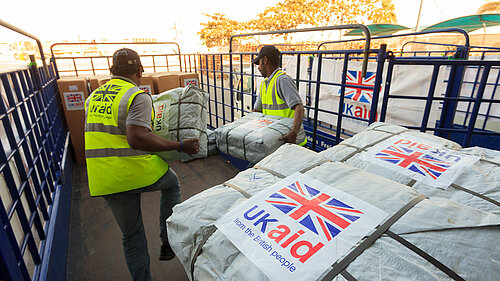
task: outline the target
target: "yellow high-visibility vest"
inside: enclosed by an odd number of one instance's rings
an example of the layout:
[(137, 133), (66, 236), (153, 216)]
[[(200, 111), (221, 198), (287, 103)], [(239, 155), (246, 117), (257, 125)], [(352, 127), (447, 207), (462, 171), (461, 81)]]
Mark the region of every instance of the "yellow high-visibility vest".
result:
[(85, 103), (86, 120), (85, 125), (85, 149), (90, 196), (99, 196), (118, 193), (145, 187), (154, 183), (168, 171), (168, 164), (158, 156), (141, 150), (132, 149), (127, 142), (126, 129), (126, 119), (131, 104), (135, 96), (144, 92), (132, 83), (121, 79), (112, 79), (94, 91), (88, 98)]
[[(279, 96), (277, 90), (276, 82), (278, 77), (285, 74), (281, 69), (275, 72), (267, 87), (265, 81), (261, 82), (260, 92), (262, 104), (262, 113), (266, 115), (270, 115), (283, 117), (288, 118), (294, 118), (295, 110), (289, 108), (285, 101), (282, 100)], [(304, 146), (307, 143), (307, 139), (306, 139), (298, 145)]]

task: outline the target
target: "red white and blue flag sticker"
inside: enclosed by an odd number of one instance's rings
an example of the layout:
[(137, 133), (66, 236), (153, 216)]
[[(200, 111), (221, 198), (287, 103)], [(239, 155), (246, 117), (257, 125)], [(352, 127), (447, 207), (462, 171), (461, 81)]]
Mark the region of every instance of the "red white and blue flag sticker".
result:
[[(365, 103), (371, 104), (373, 93), (373, 89), (375, 82), (376, 76), (376, 72), (367, 72), (366, 77), (362, 77), (362, 71), (356, 71), (348, 70), (347, 72), (346, 79), (345, 98), (360, 102)], [(372, 89), (362, 88), (357, 88), (360, 86), (371, 87)], [(349, 85), (353, 86), (355, 87), (349, 87)], [(338, 94), (340, 95), (340, 89)]]
[(302, 225), (317, 235), (324, 237), (325, 240), (330, 241), (353, 222), (359, 219), (363, 212), (356, 209), (343, 202), (304, 183), (303, 185), (298, 181), (287, 186), (269, 196), (266, 201), (285, 214), (289, 215), (289, 217), (297, 221)]
[(479, 158), (474, 156), (462, 154), (458, 152), (444, 147), (440, 143), (435, 143), (410, 135), (402, 135), (393, 137), (372, 148), (368, 152), (364, 153), (362, 158), (405, 175), (429, 185), (442, 188), (447, 188), (456, 178), (460, 176), (465, 169), (475, 163)]
[(75, 110), (83, 110), (85, 109), (84, 104), (84, 93), (82, 92), (64, 92), (63, 94), (66, 107), (66, 110), (70, 111)]
[(284, 281), (292, 280), (297, 281), (316, 280), (334, 263), (353, 248), (361, 239), (367, 235), (385, 219), (388, 214), (379, 208), (349, 194), (304, 174), (295, 173), (258, 193), (228, 212), (215, 223), (216, 227), (253, 263), (271, 280)]

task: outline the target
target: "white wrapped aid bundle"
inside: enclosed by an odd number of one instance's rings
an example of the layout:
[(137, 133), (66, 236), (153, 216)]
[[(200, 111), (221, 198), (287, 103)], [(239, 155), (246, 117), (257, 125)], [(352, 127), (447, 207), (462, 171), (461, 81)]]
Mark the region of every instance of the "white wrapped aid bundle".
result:
[(500, 215), (500, 152), (482, 148), (472, 148), (462, 149), (458, 144), (436, 136), (408, 130), (403, 127), (382, 123), (374, 123), (368, 129), (319, 154), (332, 161), (339, 161), (412, 187), (426, 196), (446, 198), (485, 211)]
[[(217, 148), (222, 152), (231, 156), (248, 161), (252, 163), (256, 163), (273, 152), (285, 142), (278, 140), (283, 136), (290, 132), (293, 126), (293, 118), (285, 118), (277, 116), (266, 115), (257, 112), (253, 112), (238, 120), (220, 127), (215, 130), (216, 136)], [(305, 139), (305, 133), (302, 127), (298, 132), (296, 144), (301, 144)]]
[[(190, 85), (184, 88), (178, 88), (156, 95), (152, 95), (155, 114), (155, 118), (153, 122), (153, 132), (163, 138), (174, 141), (180, 141), (193, 138), (198, 138), (200, 145), (198, 154), (191, 154), (181, 153), (179, 157), (184, 162), (198, 158), (206, 158), (208, 153), (207, 134), (206, 132), (207, 128), (207, 112), (208, 94), (195, 86)], [(164, 158), (170, 158), (169, 152), (162, 152), (157, 153)]]
[(286, 144), (252, 168), (239, 173), (234, 179), (205, 191), (174, 207), (173, 215), (167, 220), (169, 240), (191, 280), (370, 280), (500, 280), (500, 246), (497, 242), (500, 232), (500, 217), (442, 198), (426, 198), (412, 188), (342, 163), (328, 161), (319, 154), (295, 145)]

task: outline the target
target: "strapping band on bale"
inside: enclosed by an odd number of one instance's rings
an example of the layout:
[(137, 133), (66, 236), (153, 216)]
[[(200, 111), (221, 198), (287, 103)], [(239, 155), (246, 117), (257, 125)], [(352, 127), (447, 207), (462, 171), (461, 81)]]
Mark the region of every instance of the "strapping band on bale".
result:
[(204, 105), (198, 102), (173, 102), (175, 103), (171, 103), (171, 105), (186, 104), (193, 104), (198, 105), (204, 109), (206, 109), (208, 108)]
[(386, 233), (387, 235), (400, 243), (420, 256), (435, 266), (439, 269), (444, 273), (454, 280), (463, 281), (465, 280), (452, 270), (442, 263), (419, 248), (403, 238), (389, 230), (387, 230)]
[(325, 159), (315, 164), (305, 168), (300, 171), (300, 173), (305, 173), (325, 163), (333, 162), (327, 159)]
[[(314, 168), (326, 163), (333, 162), (327, 159), (325, 159), (320, 161), (319, 162), (314, 164), (299, 171), (299, 173), (305, 173)], [(254, 166), (253, 168), (262, 170), (274, 175), (280, 178), (284, 178), (287, 176), (282, 175), (282, 174), (270, 169), (264, 167), (258, 166)]]
[(207, 132), (195, 127), (183, 127), (179, 128), (169, 129), (169, 132), (184, 130), (196, 130), (203, 134), (203, 133), (207, 135), (208, 138), (208, 136)]
[(225, 182), (227, 183), (224, 183), (223, 185), (234, 189), (239, 192), (244, 196), (247, 198), (251, 198), (253, 196), (247, 192), (241, 188), (240, 188), (237, 186), (233, 184), (229, 183)]
[(283, 175), (277, 172), (275, 172), (275, 171), (264, 167), (258, 166), (254, 166), (253, 168), (262, 170), (267, 172), (277, 177), (282, 178), (282, 179), (286, 177), (286, 176)]
[(340, 274), (348, 281), (357, 281), (357, 279), (353, 277), (350, 273), (345, 270), (343, 270)]
[(416, 182), (416, 180), (415, 179), (411, 179), (409, 183), (408, 182), (407, 186), (412, 187), (413, 187), (413, 186)]
[(197, 257), (201, 254), (202, 248), (206, 242), (217, 229), (215, 226), (216, 225), (210, 225), (209, 227), (208, 225), (208, 230), (206, 233), (206, 234), (202, 240), (198, 245), (193, 255), (193, 258), (190, 265), (191, 276), (191, 280), (194, 281), (194, 267), (197, 260)]
[(458, 189), (473, 195), (479, 197), (483, 199), (500, 207), (500, 202), (497, 201), (484, 195), (478, 193), (460, 186), (455, 184), (451, 184), (451, 187)]
[(242, 139), (243, 145), (243, 155), (245, 160), (248, 161), (249, 161), (246, 156), (246, 142), (245, 140), (248, 135), (253, 132), (255, 131), (248, 131), (250, 132), (246, 132), (248, 133), (244, 135)]
[[(386, 133), (390, 134), (389, 135), (384, 137), (379, 140), (375, 142), (360, 148), (350, 145), (349, 146), (357, 149), (357, 151), (355, 151), (350, 154), (342, 159), (340, 162), (344, 162), (346, 161), (358, 153), (365, 150), (370, 147), (372, 147), (394, 136), (396, 136), (402, 133), (408, 132), (409, 130), (402, 131), (398, 133), (393, 133), (379, 130), (371, 129), (374, 131), (378, 131)], [(343, 144), (346, 145), (348, 144)]]
[(330, 281), (341, 272), (355, 259), (366, 249), (369, 247), (385, 232), (398, 220), (412, 208), (421, 201), (427, 197), (420, 195), (409, 202), (404, 206), (384, 223), (378, 226), (375, 231), (362, 242), (359, 245), (340, 261), (333, 264), (332, 267), (334, 268), (320, 281)]
[[(202, 252), (202, 248), (207, 241), (213, 234), (218, 229), (213, 225), (211, 225), (206, 232), (203, 239), (201, 240), (193, 254), (193, 258), (190, 265), (191, 276), (191, 280), (195, 281), (194, 276), (194, 267), (198, 257), (201, 253)], [(233, 184), (225, 182), (223, 185), (231, 188), (237, 191), (247, 198), (250, 198), (252, 195), (240, 188)]]

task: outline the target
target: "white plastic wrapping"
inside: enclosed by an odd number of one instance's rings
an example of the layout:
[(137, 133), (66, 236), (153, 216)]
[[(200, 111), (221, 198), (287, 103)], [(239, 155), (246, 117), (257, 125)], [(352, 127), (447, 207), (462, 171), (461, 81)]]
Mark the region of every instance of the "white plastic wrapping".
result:
[[(500, 152), (478, 147), (462, 149), (458, 144), (436, 136), (408, 130), (403, 127), (382, 123), (374, 123), (366, 130), (345, 141), (338, 145), (319, 153), (324, 157), (332, 161), (342, 161), (348, 165), (362, 169), (406, 185), (410, 185), (425, 196), (446, 198), (485, 211), (500, 215), (500, 181)], [(459, 153), (481, 158), (463, 172), (448, 188), (438, 188), (425, 183), (419, 180), (414, 180), (410, 177), (386, 168), (369, 161), (364, 157), (370, 148), (393, 135), (401, 136), (410, 138), (415, 137), (439, 144)], [(473, 193), (485, 196), (497, 202), (496, 204)]]
[[(248, 161), (252, 163), (256, 163), (273, 152), (285, 142), (278, 139), (290, 132), (293, 126), (293, 118), (285, 118), (277, 116), (266, 115), (257, 112), (253, 112), (238, 120), (220, 127), (215, 130), (216, 136), (217, 148), (224, 153), (234, 157)], [(302, 127), (297, 134), (297, 144), (302, 143), (305, 139), (305, 133)]]
[[(153, 132), (163, 138), (174, 141), (180, 141), (193, 138), (199, 138), (199, 153), (195, 154), (180, 153), (179, 158), (184, 162), (198, 158), (206, 158), (208, 153), (207, 131), (207, 114), (208, 94), (201, 89), (191, 85), (186, 86), (188, 87), (170, 90), (160, 94), (152, 96), (155, 113), (155, 118), (153, 122)], [(172, 155), (168, 152), (161, 152), (157, 154), (166, 159), (171, 159)]]
[[(342, 163), (328, 161), (321, 155), (301, 147), (287, 144), (282, 146), (275, 152), (261, 161), (253, 168), (243, 171), (224, 185), (218, 185), (194, 196), (175, 207), (173, 214), (167, 221), (169, 239), (172, 246), (190, 278), (192, 273), (194, 280), (270, 280), (249, 260), (212, 224), (229, 210), (247, 200), (244, 194), (251, 196), (282, 179), (296, 172), (302, 172), (311, 177), (363, 200), (387, 212), (390, 217), (410, 201), (421, 195), (413, 188)], [(450, 200), (436, 197), (422, 200), (392, 225), (389, 230), (400, 236), (439, 261), (466, 280), (500, 280), (500, 244), (496, 243), (500, 235), (500, 217), (496, 215), (463, 205)], [(346, 271), (359, 280), (451, 280), (448, 276), (435, 266), (394, 239), (384, 234), (348, 265)], [(339, 274), (334, 280), (345, 280)]]

